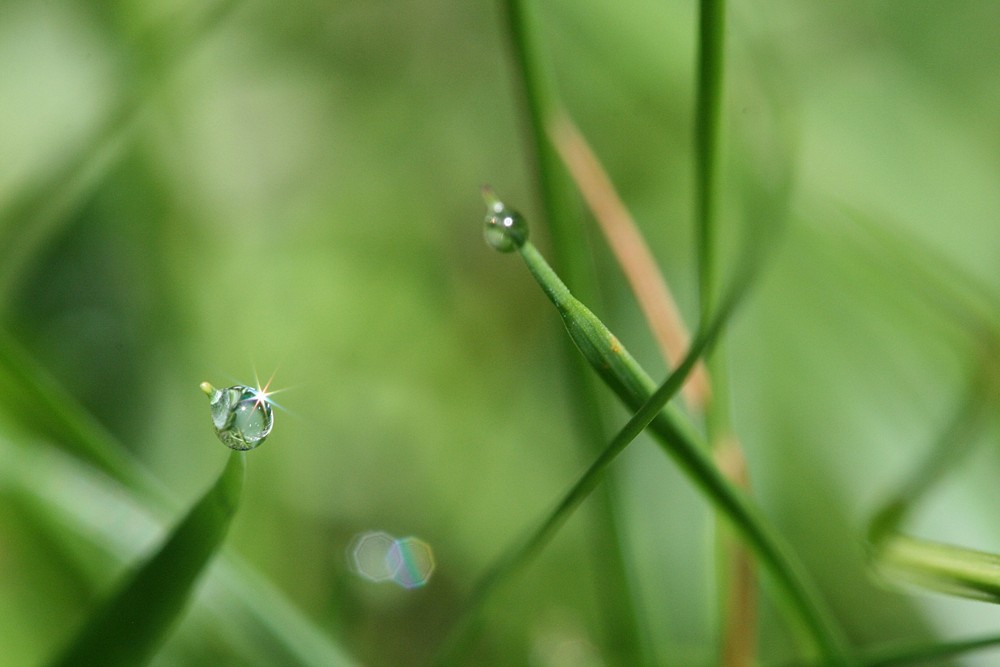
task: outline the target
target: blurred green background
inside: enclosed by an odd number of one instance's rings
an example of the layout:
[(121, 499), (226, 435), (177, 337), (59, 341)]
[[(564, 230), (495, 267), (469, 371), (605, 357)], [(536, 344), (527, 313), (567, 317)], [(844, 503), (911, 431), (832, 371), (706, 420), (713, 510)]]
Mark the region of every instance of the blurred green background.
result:
[[(547, 512), (588, 461), (573, 432), (559, 322), (519, 260), (493, 252), (481, 239), (483, 182), (527, 215), (543, 253), (551, 250), (536, 201), (499, 8), (492, 3), (429, 1), (256, 2), (5, 0), (0, 4), (0, 298), (3, 328), (177, 498), (167, 524), (217, 476), (227, 452), (213, 436), (201, 380), (222, 386), (273, 377), (283, 407), (268, 443), (248, 456), (248, 488), (227, 543), (348, 654), (368, 665), (423, 664), (438, 648), (478, 573)], [(975, 282), (990, 299), (1000, 297), (1000, 3), (731, 1), (728, 23), (724, 200), (726, 231), (735, 239), (763, 211), (788, 210), (788, 232), (728, 337), (734, 421), (747, 451), (757, 499), (805, 560), (857, 644), (996, 631), (1000, 615), (986, 605), (886, 591), (867, 577), (860, 546), (865, 516), (927, 449), (978, 362), (976, 334), (960, 315)], [(691, 136), (696, 8), (693, 2), (549, 0), (532, 4), (559, 95), (599, 154), (642, 228), (692, 327), (697, 313), (691, 207)], [(141, 501), (65, 451), (44, 412), (8, 378), (0, 379), (0, 644), (4, 665), (44, 663), (133, 558), (156, 540)], [(711, 527), (706, 505), (656, 448), (640, 440), (617, 464), (631, 590), (657, 664), (707, 665), (714, 659)], [(602, 645), (602, 565), (592, 555), (594, 522), (586, 504), (551, 546), (493, 602), (474, 654), (476, 664), (621, 664)], [(914, 533), (1000, 552), (996, 447), (979, 449), (922, 508)], [(368, 529), (420, 537), (434, 548), (436, 568), (429, 585), (411, 592), (351, 575), (344, 551), (353, 536)], [(656, 376), (665, 370), (620, 273), (581, 206), (580, 219), (601, 293), (594, 309)], [(249, 650), (253, 638), (197, 620), (212, 591), (204, 591), (154, 664), (275, 664)], [(771, 607), (764, 589), (760, 655), (768, 665), (796, 655), (785, 617)], [(627, 416), (608, 397), (609, 425), (616, 429)], [(971, 279), (928, 279), (949, 265)], [(783, 183), (793, 183), (791, 198), (772, 201)], [(91, 524), (110, 522), (114, 544)]]

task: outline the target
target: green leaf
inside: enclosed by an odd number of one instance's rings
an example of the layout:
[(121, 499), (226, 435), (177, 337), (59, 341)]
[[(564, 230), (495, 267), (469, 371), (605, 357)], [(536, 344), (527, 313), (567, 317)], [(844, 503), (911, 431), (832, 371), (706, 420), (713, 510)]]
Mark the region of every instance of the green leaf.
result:
[[(722, 475), (708, 455), (704, 439), (676, 408), (668, 404), (676, 373), (659, 388), (620, 342), (590, 309), (574, 297), (530, 241), (525, 241), (518, 250), (535, 279), (557, 309), (571, 338), (591, 366), (630, 409), (637, 412), (633, 420), (639, 431), (646, 425), (639, 415), (649, 412), (649, 426), (666, 453), (705, 495), (730, 521), (778, 583), (782, 595), (809, 633), (814, 644), (829, 664), (852, 664), (851, 650), (842, 632), (804, 567), (776, 531), (746, 496)], [(763, 254), (751, 243), (732, 280), (732, 284), (711, 320), (705, 322), (685, 362), (690, 366), (726, 324), (736, 306), (747, 292), (763, 261)], [(502, 205), (493, 207), (495, 212), (503, 210)]]
[(194, 585), (222, 543), (239, 503), (245, 472), (245, 455), (234, 451), (216, 482), (181, 521), (155, 553), (139, 565), (111, 597), (90, 615), (83, 627), (53, 664), (67, 666), (92, 664), (129, 666), (143, 664), (148, 661), (182, 614)]

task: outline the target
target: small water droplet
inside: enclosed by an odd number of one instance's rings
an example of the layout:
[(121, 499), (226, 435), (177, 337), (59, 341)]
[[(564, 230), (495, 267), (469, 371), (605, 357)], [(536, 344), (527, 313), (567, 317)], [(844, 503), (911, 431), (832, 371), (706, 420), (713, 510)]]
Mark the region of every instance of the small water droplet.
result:
[(223, 444), (232, 449), (243, 451), (253, 449), (261, 445), (273, 428), (274, 416), (266, 391), (242, 385), (238, 385), (222, 389), (216, 389), (207, 383), (203, 383), (201, 387), (209, 396), (212, 419), (216, 433)]
[(495, 195), (490, 189), (484, 187), (483, 195), (489, 209), (485, 219), (484, 236), (488, 244), (500, 252), (511, 252), (523, 246), (528, 237), (528, 229), (527, 224), (521, 214), (514, 210), (506, 207)]

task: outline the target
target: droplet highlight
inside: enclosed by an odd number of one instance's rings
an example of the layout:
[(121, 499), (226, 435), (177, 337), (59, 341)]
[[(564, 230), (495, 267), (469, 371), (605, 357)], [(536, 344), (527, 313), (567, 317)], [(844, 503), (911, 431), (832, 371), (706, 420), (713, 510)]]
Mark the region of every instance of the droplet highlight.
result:
[(273, 412), (266, 390), (240, 385), (219, 389), (214, 388), (208, 383), (202, 383), (201, 388), (209, 396), (211, 415), (216, 433), (222, 443), (234, 450), (245, 451), (253, 449), (261, 445), (272, 430), (274, 422)]
[(489, 188), (483, 188), (483, 196), (488, 206), (488, 210), (485, 220), (484, 237), (488, 244), (500, 252), (511, 252), (523, 246), (528, 238), (528, 227), (526, 222), (519, 212), (505, 206)]

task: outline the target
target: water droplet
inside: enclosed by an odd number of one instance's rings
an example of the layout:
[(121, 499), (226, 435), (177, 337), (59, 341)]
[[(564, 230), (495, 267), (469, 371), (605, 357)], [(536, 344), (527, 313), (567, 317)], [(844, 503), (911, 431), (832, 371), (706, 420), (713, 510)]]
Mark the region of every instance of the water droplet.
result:
[(483, 188), (483, 195), (489, 209), (485, 219), (484, 236), (489, 245), (502, 252), (510, 252), (523, 246), (528, 238), (528, 229), (527, 224), (521, 214), (514, 210), (506, 207), (489, 188)]
[(216, 433), (221, 441), (231, 449), (243, 451), (253, 449), (261, 445), (273, 428), (274, 418), (266, 390), (239, 385), (218, 390), (207, 383), (202, 383), (201, 388), (209, 395), (211, 414)]

